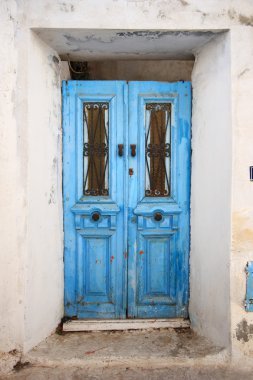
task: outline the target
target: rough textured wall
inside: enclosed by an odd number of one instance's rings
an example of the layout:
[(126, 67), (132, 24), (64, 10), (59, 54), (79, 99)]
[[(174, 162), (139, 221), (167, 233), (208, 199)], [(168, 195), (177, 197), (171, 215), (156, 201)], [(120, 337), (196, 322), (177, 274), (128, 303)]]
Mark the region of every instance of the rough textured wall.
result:
[(19, 64), (18, 57), (17, 35), (20, 25), (17, 5), (15, 1), (9, 0), (0, 2), (0, 22), (1, 26), (0, 41), (0, 55), (1, 59), (0, 70), (0, 183), (0, 207), (1, 211), (0, 224), (0, 320), (0, 350), (9, 351), (15, 349), (20, 350), (23, 342), (24, 326), (23, 312), (24, 304), (24, 288), (23, 279), (24, 257), (26, 241), (26, 198), (25, 194), (26, 180), (26, 171), (23, 156), (23, 144), (26, 138), (22, 133), (22, 118), (18, 119), (20, 108), (23, 104), (20, 90), (17, 86), (19, 73), (18, 68)]
[(62, 317), (63, 287), (63, 242), (61, 196), (61, 111), (60, 72), (61, 64), (53, 51), (35, 36), (26, 26), (26, 4), (20, 0), (17, 5), (16, 1), (7, 0), (0, 3), (0, 18), (2, 30), (0, 37), (0, 53), (1, 57), (0, 74), (0, 161), (0, 202), (1, 206), (0, 273), (0, 351), (24, 350), (39, 342), (54, 330)]
[[(252, 124), (253, 94), (253, 27), (244, 28), (240, 27), (232, 31), (232, 84), (233, 134), (233, 168), (232, 187), (233, 191), (232, 208), (232, 243), (231, 266), (231, 318), (232, 328), (231, 332), (233, 353), (235, 357), (239, 357), (239, 353), (253, 354), (253, 312), (245, 312), (244, 304), (246, 287), (246, 277), (245, 268), (247, 261), (253, 261), (253, 182), (249, 182), (249, 166), (253, 164), (253, 128)], [(242, 48), (242, 42), (243, 40), (244, 48)]]
[(228, 347), (230, 339), (230, 276), (229, 272), (230, 258), (231, 200), (231, 161), (232, 143), (231, 110), (230, 100), (231, 92), (230, 57), (230, 37), (228, 33), (208, 43), (197, 55), (192, 78), (193, 90), (192, 149), (192, 180), (191, 203), (191, 245), (190, 266), (191, 270), (190, 277), (190, 315), (193, 326), (197, 331), (213, 340), (216, 344)]
[(176, 81), (182, 80), (189, 81), (191, 80), (191, 74), (194, 62), (192, 61), (165, 60), (149, 61), (141, 60), (143, 61), (115, 61), (93, 62), (88, 62), (88, 67), (90, 75), (90, 79), (103, 80), (124, 80), (129, 81), (139, 80)]
[(244, 26), (253, 25), (253, 4), (251, 0), (213, 0), (209, 1), (197, 0), (105, 0), (87, 0), (83, 1), (77, 0), (36, 0), (27, 0), (29, 7), (29, 25), (32, 27), (47, 28), (104, 29), (125, 29), (134, 30), (147, 29), (152, 30), (156, 29), (175, 30), (190, 30), (227, 29), (234, 25), (240, 25)]
[(61, 118), (61, 81), (60, 77), (61, 63), (56, 53), (32, 32), (29, 37), (28, 46), (29, 73), (28, 84), (28, 134), (29, 138), (28, 149), (28, 177), (27, 181), (28, 193), (27, 237), (28, 241), (27, 257), (25, 277), (26, 298), (25, 307), (25, 350), (30, 348), (53, 331), (60, 321), (63, 314), (63, 230), (62, 221), (63, 217), (62, 208), (62, 141)]
[[(170, 30), (192, 30), (231, 29), (233, 85), (231, 95), (227, 94), (226, 102), (233, 99), (233, 117), (231, 125), (234, 134), (233, 153), (233, 182), (229, 179), (229, 184), (233, 184), (233, 243), (232, 262), (227, 263), (223, 252), (219, 250), (210, 256), (212, 267), (219, 251), (221, 256), (221, 271), (226, 273), (226, 266), (231, 265), (231, 290), (229, 302), (232, 313), (232, 324), (231, 337), (234, 350), (249, 352), (253, 346), (251, 331), (252, 315), (244, 312), (245, 278), (244, 268), (248, 259), (253, 259), (251, 251), (252, 209), (252, 190), (248, 182), (248, 167), (252, 160), (252, 130), (251, 126), (252, 96), (252, 46), (253, 4), (251, 0), (216, 0), (212, 1), (192, 0), (114, 0), (64, 0), (31, 0), (3, 1), (1, 3), (1, 58), (0, 74), (1, 164), (0, 168), (1, 184), (1, 229), (0, 254), (1, 260), (0, 293), (1, 299), (0, 348), (6, 350), (34, 344), (51, 332), (62, 310), (59, 299), (62, 291), (60, 257), (59, 252), (62, 248), (60, 211), (61, 195), (58, 191), (60, 178), (60, 165), (58, 160), (58, 175), (53, 168), (55, 153), (60, 160), (58, 142), (58, 116), (48, 119), (54, 113), (53, 98), (59, 99), (60, 90), (56, 95), (55, 87), (46, 82), (52, 80), (55, 67), (46, 57), (50, 50), (38, 42), (34, 51), (37, 57), (28, 58), (30, 28), (88, 28)], [(205, 281), (209, 303), (201, 297), (202, 307), (216, 304), (216, 299), (224, 295), (229, 284), (224, 280), (220, 295), (211, 290), (216, 281), (216, 272), (205, 280), (207, 266), (205, 252), (207, 242), (200, 238), (197, 249), (200, 253), (197, 268), (191, 267), (192, 271), (200, 268), (191, 279)], [(214, 314), (215, 324), (211, 318), (198, 319), (199, 328), (217, 341), (217, 327), (223, 336), (223, 319), (220, 326)], [(203, 65), (218, 85), (213, 56)], [(213, 128), (212, 118), (217, 122), (217, 115), (209, 106), (209, 118), (205, 121)], [(219, 316), (224, 315), (229, 306), (219, 303)], [(50, 241), (57, 228), (53, 246), (47, 246), (45, 239)], [(217, 185), (203, 174), (206, 181), (217, 191)], [(221, 197), (218, 202), (224, 199), (228, 187), (221, 188)], [(30, 71), (34, 82), (29, 81), (29, 101), (27, 78)], [(205, 204), (213, 215), (213, 203)], [(39, 110), (35, 100), (42, 101), (43, 107)], [(27, 315), (28, 321), (24, 338), (24, 321)], [(207, 78), (204, 74), (201, 78), (203, 87)], [(27, 108), (29, 103), (29, 126), (27, 122)], [(40, 118), (36, 129), (36, 111)], [(223, 149), (227, 151), (227, 141), (223, 141)], [(218, 222), (221, 218), (216, 206)], [(220, 233), (221, 244), (226, 243)], [(54, 198), (57, 204), (47, 202)], [(32, 141), (38, 137), (41, 143)], [(195, 112), (202, 112), (201, 106)], [(209, 157), (215, 157), (212, 150)], [(30, 154), (35, 163), (30, 162)], [(225, 180), (216, 175), (217, 180)], [(224, 117), (222, 109), (219, 116)], [(221, 146), (218, 151), (221, 158)], [(31, 334), (27, 333), (31, 325)], [(53, 314), (46, 312), (53, 309)], [(204, 133), (203, 140), (208, 139)], [(220, 283), (219, 269), (217, 275)], [(24, 313), (24, 296), (26, 304)], [(224, 170), (225, 179), (228, 173)], [(37, 245), (42, 241), (41, 248)], [(201, 130), (199, 138), (201, 143)], [(52, 130), (47, 126), (52, 125)]]

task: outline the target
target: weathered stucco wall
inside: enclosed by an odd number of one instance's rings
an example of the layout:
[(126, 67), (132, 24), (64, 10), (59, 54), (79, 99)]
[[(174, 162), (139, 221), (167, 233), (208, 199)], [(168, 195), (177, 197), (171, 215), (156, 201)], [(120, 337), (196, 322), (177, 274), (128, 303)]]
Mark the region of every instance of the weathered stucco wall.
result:
[(190, 278), (190, 315), (193, 327), (201, 334), (207, 336), (221, 346), (228, 346), (230, 338), (230, 275), (229, 271), (230, 263), (231, 195), (231, 165), (232, 153), (231, 102), (230, 35), (227, 33), (218, 37), (207, 44), (196, 54), (196, 59), (192, 77), (193, 93), (192, 138), (192, 173), (191, 196), (191, 231)]
[(63, 233), (62, 229), (61, 180), (62, 171), (61, 160), (61, 89), (60, 72), (61, 64), (55, 52), (47, 46), (32, 32), (25, 28), (24, 14), (26, 10), (24, 3), (20, 3), (19, 9), (15, 1), (3, 1), (1, 5), (0, 17), (4, 32), (0, 34), (1, 41), (0, 96), (1, 153), (0, 178), (1, 228), (0, 251), (0, 351), (25, 350), (33, 346), (53, 331), (61, 319), (63, 311)]
[(22, 100), (21, 90), (17, 86), (18, 80), (23, 82), (25, 77), (20, 78), (19, 65), (19, 48), (17, 44), (17, 32), (19, 28), (17, 2), (9, 0), (0, 2), (0, 21), (1, 25), (0, 42), (0, 55), (1, 59), (0, 72), (0, 182), (1, 189), (0, 204), (1, 213), (0, 224), (1, 237), (0, 243), (0, 350), (8, 351), (21, 348), (24, 340), (24, 285), (23, 281), (24, 275), (24, 258), (26, 246), (26, 217), (27, 213), (26, 198), (26, 186), (25, 175), (26, 169), (23, 161), (23, 143), (26, 138), (26, 132), (21, 139), (22, 127), (22, 118), (18, 118), (21, 107), (25, 115), (26, 108)]
[(227, 29), (237, 25), (247, 26), (252, 24), (252, 19), (253, 5), (251, 0), (223, 0), (221, 5), (220, 0), (205, 1), (199, 0), (172, 0), (168, 1), (160, 0), (103, 0), (102, 6), (100, 0), (86, 0), (82, 2), (79, 0), (42, 0), (35, 1), (31, 0), (27, 0), (29, 7), (28, 14), (28, 26), (36, 28), (95, 29), (114, 29), (139, 30), (143, 29), (154, 30), (198, 30)]
[(62, 188), (62, 143), (61, 120), (61, 81), (60, 76), (61, 64), (56, 52), (39, 39), (32, 31), (29, 35), (28, 46), (29, 73), (27, 89), (28, 111), (28, 143), (27, 152), (28, 158), (27, 192), (28, 204), (27, 227), (27, 253), (25, 271), (25, 337), (24, 348), (28, 349), (44, 338), (55, 329), (63, 315), (63, 263)]
[[(0, 167), (1, 191), (0, 290), (0, 350), (29, 348), (51, 333), (62, 315), (62, 261), (61, 172), (61, 153), (59, 69), (56, 52), (32, 35), (31, 28), (73, 29), (91, 29), (160, 30), (188, 30), (181, 38), (181, 50), (186, 43), (185, 36), (192, 31), (199, 33), (205, 30), (230, 30), (231, 44), (216, 40), (197, 50), (197, 62), (194, 70), (193, 145), (192, 220), (193, 224), (191, 274), (191, 313), (194, 327), (213, 340), (233, 349), (234, 354), (247, 353), (253, 350), (252, 323), (252, 313), (245, 313), (243, 303), (245, 295), (245, 266), (248, 259), (252, 260), (252, 184), (248, 180), (248, 168), (252, 163), (252, 130), (251, 126), (253, 54), (252, 50), (253, 4), (250, 0), (227, 0), (221, 1), (181, 0), (162, 1), (158, 0), (104, 0), (89, 0), (17, 1), (1, 1), (1, 58), (0, 75), (1, 163)], [(204, 169), (210, 169), (215, 181), (211, 181)], [(232, 221), (232, 240), (228, 229)], [(230, 141), (231, 132), (233, 136), (232, 153)], [(198, 226), (203, 233), (198, 238)], [(164, 47), (164, 52), (170, 49), (169, 45)], [(229, 160), (232, 165), (232, 176), (230, 171)], [(231, 206), (233, 215), (229, 221)], [(231, 93), (228, 87), (231, 78)], [(205, 208), (200, 213), (200, 204)], [(232, 112), (229, 106), (232, 101)]]
[[(190, 60), (183, 61), (177, 60), (130, 60), (132, 61), (127, 60), (121, 61), (115, 60), (113, 61), (91, 61), (87, 62), (87, 75), (89, 80), (121, 80), (132, 81), (139, 80), (146, 81), (144, 80), (165, 81), (178, 81), (182, 80), (187, 81), (191, 81), (191, 77), (194, 63), (194, 61)], [(63, 81), (71, 79), (69, 67), (67, 61), (61, 61), (62, 69), (61, 77)]]
[(191, 75), (194, 63), (194, 61), (162, 60), (152, 60), (130, 61), (126, 60), (124, 61), (106, 61), (88, 62), (89, 79), (104, 80), (123, 80), (130, 81), (139, 80), (146, 81), (144, 80), (165, 81), (178, 81), (182, 80), (189, 81), (191, 80)]
[(234, 357), (239, 358), (242, 353), (253, 355), (253, 313), (245, 312), (244, 303), (245, 299), (246, 279), (245, 268), (247, 261), (253, 261), (253, 182), (249, 182), (249, 167), (253, 162), (253, 129), (252, 125), (253, 73), (253, 28), (250, 26), (236, 28), (231, 32), (232, 82), (232, 104), (233, 126), (233, 147), (232, 206), (232, 239), (231, 262), (231, 332), (232, 346)]

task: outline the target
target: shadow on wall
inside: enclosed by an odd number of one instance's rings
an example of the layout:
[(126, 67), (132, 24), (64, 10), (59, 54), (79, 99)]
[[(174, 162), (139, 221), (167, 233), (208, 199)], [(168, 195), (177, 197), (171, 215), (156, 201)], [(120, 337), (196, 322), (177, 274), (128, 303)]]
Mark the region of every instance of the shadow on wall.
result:
[[(120, 80), (133, 81), (137, 80), (144, 81), (166, 81), (171, 82), (183, 80), (184, 81), (190, 81), (194, 62), (193, 60), (145, 60), (125, 60), (123, 61), (101, 61), (79, 62), (69, 62), (69, 70), (68, 67), (68, 62), (64, 61), (62, 63), (65, 68), (65, 73), (68, 69), (71, 75), (71, 79), (76, 80)], [(70, 79), (68, 78), (61, 78), (64, 79)]]

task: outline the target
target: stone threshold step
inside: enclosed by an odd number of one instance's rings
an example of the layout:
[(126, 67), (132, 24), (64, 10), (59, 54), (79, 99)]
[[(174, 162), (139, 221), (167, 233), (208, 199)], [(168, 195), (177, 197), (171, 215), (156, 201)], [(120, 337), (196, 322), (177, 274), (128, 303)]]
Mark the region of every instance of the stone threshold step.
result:
[(63, 331), (66, 332), (91, 331), (97, 331), (134, 330), (152, 329), (169, 328), (190, 328), (190, 321), (186, 319), (180, 318), (176, 318), (174, 319), (140, 319), (112, 320), (72, 320), (68, 321), (63, 324)]
[(28, 362), (34, 366), (57, 367), (81, 367), (104, 368), (108, 366), (118, 366), (148, 368), (166, 368), (177, 365), (216, 365), (226, 363), (228, 359), (228, 352), (222, 348), (214, 346), (210, 341), (203, 337), (199, 336), (189, 328), (166, 328), (152, 329), (141, 329), (122, 331), (89, 331), (74, 333), (54, 334), (48, 338), (22, 357), (22, 363)]
[(36, 367), (61, 368), (69, 368), (73, 367), (78, 368), (99, 368), (118, 367), (154, 369), (155, 368), (168, 368), (178, 366), (180, 367), (185, 366), (211, 366), (215, 367), (229, 364), (229, 353), (224, 349), (218, 353), (198, 358), (186, 357), (180, 357), (151, 355), (141, 356), (140, 357), (113, 355), (96, 356), (94, 351), (88, 351), (85, 355), (90, 355), (81, 359), (79, 357), (65, 360), (58, 358), (56, 359), (48, 357), (34, 357), (29, 355), (29, 353), (24, 356), (22, 360), (23, 363), (28, 363), (32, 366)]

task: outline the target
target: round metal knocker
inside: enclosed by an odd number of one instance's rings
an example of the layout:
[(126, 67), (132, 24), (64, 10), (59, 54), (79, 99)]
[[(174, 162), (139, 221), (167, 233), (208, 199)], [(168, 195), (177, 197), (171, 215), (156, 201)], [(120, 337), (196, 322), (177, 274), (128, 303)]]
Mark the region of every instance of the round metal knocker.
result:
[(161, 213), (160, 212), (156, 212), (154, 215), (155, 222), (156, 221), (161, 221), (163, 217)]
[(91, 217), (94, 222), (98, 222), (99, 221), (101, 216), (99, 212), (94, 212)]

